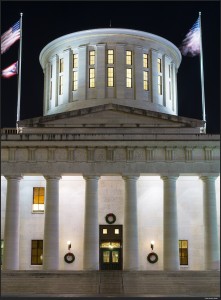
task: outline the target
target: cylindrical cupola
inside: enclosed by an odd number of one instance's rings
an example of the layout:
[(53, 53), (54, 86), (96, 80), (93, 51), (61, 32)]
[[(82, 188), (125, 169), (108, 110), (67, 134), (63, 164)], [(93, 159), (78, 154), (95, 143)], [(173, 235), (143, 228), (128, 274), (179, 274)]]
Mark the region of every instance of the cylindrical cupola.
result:
[(178, 110), (177, 103), (177, 71), (181, 61), (181, 56), (180, 52), (176, 46), (167, 40), (159, 36), (145, 32), (127, 29), (123, 29), (107, 28), (108, 29), (96, 29), (77, 32), (63, 36), (53, 41), (44, 47), (40, 54), (40, 62), (44, 72), (44, 115), (50, 115), (82, 108), (91, 107), (107, 103), (111, 103), (169, 114), (176, 115)]

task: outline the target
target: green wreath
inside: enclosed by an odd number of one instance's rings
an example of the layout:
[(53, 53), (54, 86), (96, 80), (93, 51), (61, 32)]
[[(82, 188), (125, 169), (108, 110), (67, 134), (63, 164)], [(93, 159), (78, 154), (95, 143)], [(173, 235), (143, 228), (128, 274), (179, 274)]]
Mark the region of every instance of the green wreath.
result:
[(70, 253), (67, 253), (64, 257), (65, 262), (68, 263), (73, 263), (75, 259), (75, 258), (74, 254), (69, 252)]
[(158, 260), (158, 255), (154, 252), (152, 252), (148, 254), (147, 259), (149, 263), (153, 263), (152, 264), (157, 262)]
[(113, 224), (116, 220), (116, 216), (112, 213), (110, 213), (106, 215), (105, 219), (108, 224)]

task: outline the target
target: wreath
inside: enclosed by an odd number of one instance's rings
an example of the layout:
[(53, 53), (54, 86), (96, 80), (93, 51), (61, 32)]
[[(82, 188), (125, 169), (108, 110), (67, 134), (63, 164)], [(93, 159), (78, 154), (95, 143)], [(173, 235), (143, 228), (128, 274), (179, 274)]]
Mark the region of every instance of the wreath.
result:
[(148, 254), (147, 259), (149, 263), (156, 263), (158, 260), (158, 255), (156, 253), (152, 252)]
[(110, 213), (106, 215), (105, 219), (108, 224), (113, 224), (116, 220), (116, 216), (112, 213)]
[(67, 253), (64, 257), (65, 262), (68, 263), (73, 263), (75, 259), (75, 257), (73, 253)]

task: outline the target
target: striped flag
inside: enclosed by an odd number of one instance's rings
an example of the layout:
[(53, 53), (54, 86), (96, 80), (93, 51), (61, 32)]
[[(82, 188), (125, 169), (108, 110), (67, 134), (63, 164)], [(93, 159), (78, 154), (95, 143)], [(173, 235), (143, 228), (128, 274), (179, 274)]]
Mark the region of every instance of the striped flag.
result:
[(18, 74), (18, 61), (14, 63), (8, 67), (6, 69), (2, 70), (2, 77), (5, 78), (9, 78), (17, 74)]
[(184, 39), (180, 48), (181, 53), (185, 56), (187, 55), (194, 56), (200, 54), (200, 20), (199, 17), (192, 27), (189, 32)]
[(1, 54), (5, 53), (10, 47), (12, 45), (18, 40), (20, 39), (20, 21), (18, 21), (8, 30), (1, 36)]

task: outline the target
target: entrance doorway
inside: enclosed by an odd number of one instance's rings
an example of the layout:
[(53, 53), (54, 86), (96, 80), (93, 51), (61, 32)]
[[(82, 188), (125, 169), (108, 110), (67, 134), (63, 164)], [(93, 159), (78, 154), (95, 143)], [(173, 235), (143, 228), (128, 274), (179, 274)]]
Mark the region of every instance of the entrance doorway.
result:
[(122, 225), (100, 225), (100, 270), (122, 270)]

